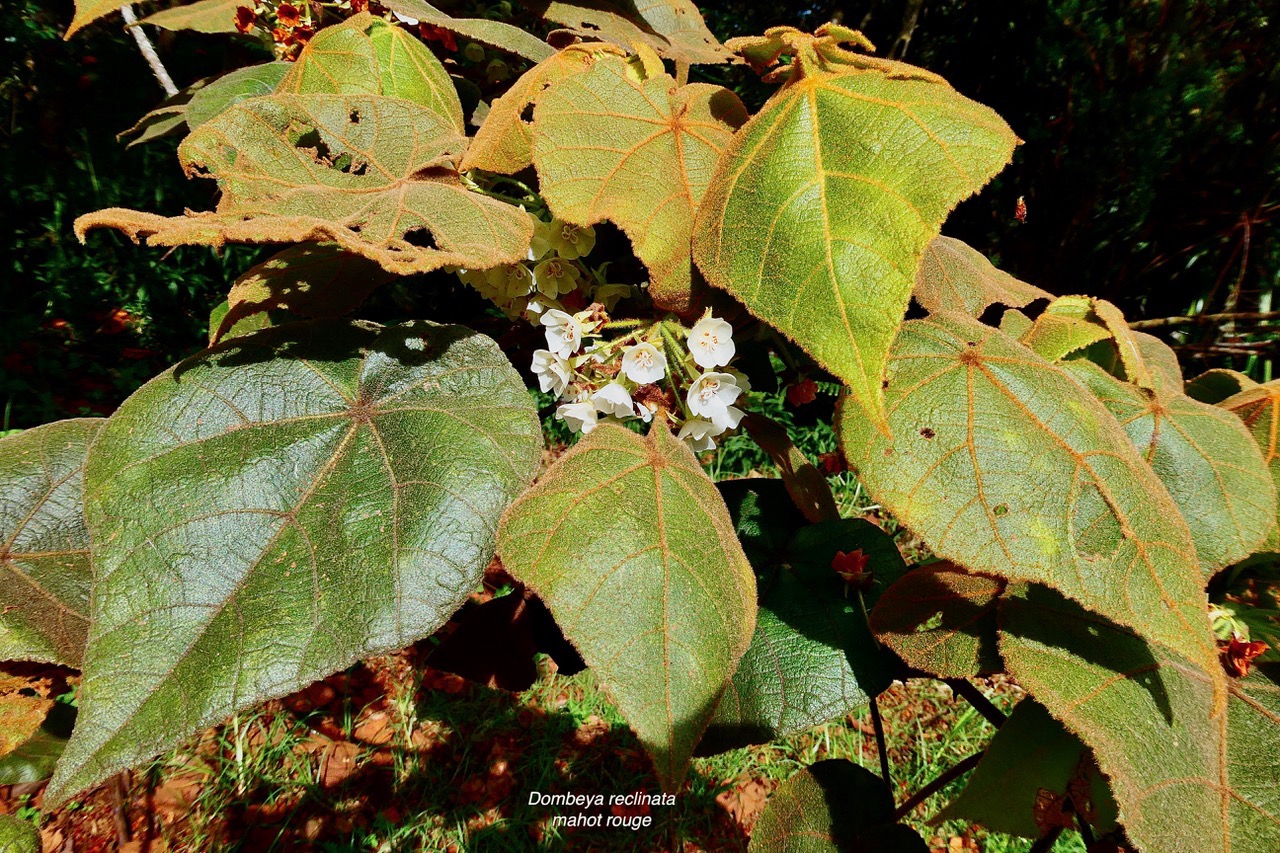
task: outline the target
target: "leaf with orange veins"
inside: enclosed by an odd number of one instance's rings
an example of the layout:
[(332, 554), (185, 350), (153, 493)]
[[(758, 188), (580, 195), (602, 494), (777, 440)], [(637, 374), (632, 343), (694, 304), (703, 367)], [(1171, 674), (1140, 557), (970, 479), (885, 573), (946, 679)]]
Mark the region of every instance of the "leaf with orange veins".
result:
[(691, 64), (728, 62), (733, 58), (730, 50), (716, 40), (692, 0), (630, 0), (616, 4), (601, 0), (525, 0), (532, 11), (546, 19), (562, 25), (575, 35), (590, 39), (601, 39), (627, 48), (637, 43), (646, 45), (663, 57), (678, 62)]
[(1207, 599), (1191, 531), (1165, 486), (1115, 418), (1074, 376), (1003, 334), (961, 313), (941, 313), (905, 324), (889, 362), (886, 412), (891, 438), (847, 399), (839, 412), (839, 432), (846, 456), (873, 498), (925, 541), (933, 552), (975, 572), (1048, 585), (1094, 611), (1167, 646), (1222, 677), (1206, 613)]
[(985, 256), (962, 241), (940, 235), (928, 245), (916, 277), (913, 296), (927, 312), (960, 310), (978, 318), (990, 305), (999, 304), (1014, 308), (1023, 308), (1037, 299), (1053, 299), (1052, 294), (1018, 279), (993, 265)]
[(738, 97), (723, 87), (697, 83), (677, 88), (674, 80), (665, 74), (640, 80), (635, 70), (620, 58), (605, 57), (587, 71), (556, 82), (540, 96), (534, 113), (533, 159), (539, 175), (543, 195), (555, 217), (582, 226), (612, 220), (630, 237), (636, 254), (651, 272), (650, 294), (660, 306), (679, 311), (692, 305), (692, 238), (695, 213), (706, 192), (716, 164), (736, 128), (746, 122), (746, 111)]
[(397, 274), (429, 271), (448, 264), (478, 270), (523, 259), (532, 237), (532, 219), (521, 209), (468, 190), (454, 166), (466, 143), (442, 116), (411, 101), (377, 96), (311, 95), (276, 95), (243, 101), (195, 130), (179, 148), (180, 159), (189, 174), (206, 174), (217, 179), (222, 195), (217, 211), (172, 217), (114, 208), (83, 216), (75, 224), (80, 239), (92, 228), (112, 227), (157, 246), (330, 241)]
[[(1259, 446), (1278, 491), (1280, 491), (1280, 379), (1247, 388), (1217, 404), (1222, 408), (1233, 413), (1242, 420)], [(1273, 527), (1263, 547), (1267, 551), (1280, 552), (1280, 529)]]
[(608, 54), (623, 56), (622, 51), (609, 44), (571, 45), (523, 73), (503, 96), (492, 103), (488, 114), (464, 155), (460, 168), (464, 171), (477, 168), (501, 174), (514, 174), (532, 165), (532, 106), (543, 91), (553, 83), (586, 70), (594, 64), (597, 56)]
[(736, 296), (753, 314), (785, 334), (848, 386), (855, 399), (883, 429), (884, 397), (881, 384), (890, 347), (905, 314), (924, 254), (953, 206), (985, 185), (1009, 160), (1017, 139), (998, 114), (958, 93), (938, 77), (908, 66), (880, 67), (884, 61), (852, 54), (837, 46), (849, 34), (808, 36), (791, 31), (776, 33), (777, 44), (736, 44), (762, 65), (789, 51), (797, 59), (779, 70), (790, 77), (763, 109), (737, 132), (718, 165), (697, 217), (693, 258), (708, 281)]

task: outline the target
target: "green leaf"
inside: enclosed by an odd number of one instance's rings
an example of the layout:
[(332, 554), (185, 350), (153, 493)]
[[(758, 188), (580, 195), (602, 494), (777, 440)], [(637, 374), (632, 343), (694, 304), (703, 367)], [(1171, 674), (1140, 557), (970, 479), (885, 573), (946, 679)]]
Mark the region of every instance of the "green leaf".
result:
[(0, 785), (29, 784), (44, 781), (51, 776), (65, 748), (76, 718), (76, 709), (63, 703), (54, 703), (45, 719), (30, 737), (0, 758)]
[(459, 35), (471, 40), (524, 58), (535, 63), (542, 62), (554, 54), (555, 50), (545, 42), (519, 28), (499, 21), (480, 18), (454, 18), (422, 0), (389, 0), (380, 4), (386, 8)]
[(732, 54), (715, 39), (692, 0), (621, 0), (615, 3), (599, 0), (576, 2), (572, 0), (526, 0), (526, 4), (538, 15), (563, 26), (573, 34), (589, 39), (600, 39), (628, 48), (638, 43), (650, 47), (663, 57), (685, 63), (722, 63), (731, 60)]
[(650, 270), (650, 293), (658, 304), (670, 310), (687, 310), (693, 305), (692, 238), (694, 217), (716, 164), (734, 131), (746, 121), (747, 113), (738, 97), (723, 87), (697, 83), (677, 88), (674, 79), (664, 74), (638, 81), (636, 72), (620, 57), (604, 56), (588, 70), (556, 80), (538, 98), (534, 114), (532, 152), (542, 194), (555, 217), (583, 227), (611, 220), (630, 237), (636, 255)]
[(4, 853), (40, 853), (42, 847), (40, 835), (34, 823), (16, 816), (7, 814), (0, 816), (0, 850)]
[(81, 717), (45, 798), (52, 805), (240, 710), (298, 689), (366, 657), (405, 646), (435, 631), (476, 587), (491, 556), (498, 517), (536, 472), (542, 446), (537, 416), (523, 382), (491, 340), (460, 327), (415, 322), (381, 329), (370, 324), (310, 320), (234, 339), (192, 357), (144, 385), (109, 419), (85, 468), (86, 514), (94, 545), (95, 587), (80, 703)]
[(98, 19), (118, 11), (122, 5), (116, 0), (74, 0), (75, 11), (72, 21), (63, 39), (69, 39), (81, 29)]
[(834, 496), (824, 474), (796, 447), (783, 425), (753, 411), (744, 417), (741, 426), (779, 469), (780, 476), (793, 502), (808, 521), (815, 523), (841, 517)]
[(664, 790), (675, 790), (683, 779), (691, 755), (750, 640), (755, 622), (756, 584), (722, 499), (689, 449), (656, 423), (647, 439), (616, 425), (600, 425), (567, 453), (505, 515), (499, 536), (499, 553), (506, 569), (536, 592), (607, 691), (651, 757)]
[(1226, 369), (1212, 369), (1185, 383), (1185, 395), (1201, 402), (1216, 405), (1233, 396), (1258, 384), (1244, 374), (1237, 371)]
[(226, 310), (210, 328), (210, 344), (241, 327), (251, 318), (282, 309), (306, 318), (332, 318), (344, 315), (361, 305), (371, 292), (394, 278), (372, 261), (329, 244), (301, 244), (283, 251), (243, 273), (232, 286), (226, 304)]
[(492, 103), (488, 114), (464, 156), (460, 168), (464, 171), (477, 168), (501, 174), (514, 174), (532, 165), (532, 123), (524, 117), (544, 90), (554, 82), (579, 73), (591, 67), (599, 56), (614, 54), (622, 57), (621, 51), (595, 43), (571, 45), (549, 57), (521, 75), (503, 95)]
[[(1280, 492), (1280, 380), (1274, 380), (1265, 384), (1252, 386), (1222, 401), (1219, 405), (1242, 420), (1261, 450), (1274, 482)], [(1280, 551), (1280, 529), (1273, 528), (1264, 547), (1269, 551)]]
[(217, 178), (222, 194), (217, 212), (168, 217), (114, 208), (80, 217), (75, 224), (78, 237), (99, 226), (118, 228), (135, 240), (145, 237), (150, 245), (222, 245), (227, 242), (262, 243), (333, 242), (398, 274), (433, 270), (447, 264), (482, 269), (524, 259), (532, 236), (532, 220), (522, 209), (467, 190), (454, 166), (466, 140), (434, 112), (406, 100), (379, 96), (275, 95), (244, 100), (199, 127), (179, 147), (180, 160), (189, 173), (207, 173)]
[(193, 130), (217, 116), (235, 104), (247, 99), (269, 95), (274, 92), (293, 64), (286, 62), (270, 62), (235, 70), (208, 84), (193, 94), (186, 112), (187, 125)]
[(1092, 297), (1064, 296), (1055, 300), (1037, 317), (1031, 329), (1020, 337), (1022, 343), (1048, 361), (1059, 361), (1094, 344), (1111, 338), (1110, 332), (1100, 323), (1092, 321)]
[(337, 25), (320, 30), (308, 43), (279, 85), (277, 92), (301, 94), (381, 95), (409, 100), (431, 110), (448, 121), (453, 130), (461, 134), (466, 132), (461, 104), (453, 82), (436, 56), (418, 39), (404, 30), (362, 12)]
[[(752, 743), (765, 743), (848, 714), (888, 687), (893, 678), (889, 661), (871, 635), (858, 591), (846, 594), (845, 585), (831, 568), (836, 551), (862, 551), (881, 589), (906, 570), (893, 539), (874, 525), (861, 519), (840, 519), (801, 527), (783, 549), (755, 566), (760, 597), (756, 626), (749, 649), (743, 657), (700, 748), (705, 753), (717, 752)], [(760, 550), (747, 545), (761, 540), (756, 525), (771, 525), (771, 520), (743, 517), (740, 509), (736, 525), (748, 554)], [(757, 479), (743, 482), (761, 485), (755, 506), (769, 506), (775, 490), (762, 487), (777, 480)], [(772, 532), (773, 537), (785, 536), (785, 529)]]
[(881, 384), (889, 348), (904, 316), (924, 253), (953, 206), (979, 189), (1009, 161), (1016, 139), (997, 114), (959, 94), (939, 78), (903, 65), (896, 73), (834, 65), (798, 49), (792, 77), (740, 131), (721, 159), (700, 210), (694, 244), (695, 261), (711, 283), (732, 293), (756, 316), (784, 333), (848, 386), (855, 400), (883, 425), (884, 407)]
[(1227, 708), (1217, 710), (1213, 680), (1182, 657), (1076, 605), (1040, 586), (1005, 597), (1001, 605), (1001, 650), (1010, 671), (1031, 694), (1093, 750), (1100, 767), (1109, 779), (1127, 835), (1142, 852), (1195, 850), (1199, 853), (1232, 853), (1280, 849), (1280, 690), (1261, 666), (1249, 678), (1229, 683)]
[(237, 33), (236, 8), (247, 4), (242, 0), (197, 0), (197, 2), (162, 10), (144, 18), (139, 22), (168, 30), (190, 30), (203, 33)]
[(92, 572), (82, 496), (86, 450), (106, 421), (86, 418), (61, 421), (0, 438), (0, 660), (33, 660), (79, 667), (88, 628), (88, 609)]
[(252, 313), (228, 325), (225, 321), (230, 311), (229, 300), (223, 300), (211, 310), (208, 325), (208, 344), (212, 346), (220, 341), (249, 334), (289, 322), (288, 313), (281, 311), (265, 311)]
[(130, 147), (182, 132), (187, 131), (187, 115), (191, 100), (208, 82), (201, 80), (167, 98), (159, 106), (145, 114), (131, 127), (117, 134), (117, 141), (132, 137), (126, 147)]
[(1112, 303), (1089, 296), (1063, 296), (1051, 303), (1021, 339), (1029, 348), (1050, 361), (1058, 361), (1074, 355), (1095, 361), (1108, 372), (1141, 388), (1154, 391), (1162, 397), (1182, 392), (1182, 377), (1175, 353), (1159, 339), (1130, 329), (1122, 313)]
[(1049, 585), (1104, 615), (1169, 645), (1206, 669), (1220, 670), (1205, 614), (1206, 597), (1190, 531), (1163, 484), (1137, 452), (1117, 420), (1068, 373), (1004, 335), (963, 314), (941, 313), (905, 324), (890, 362), (887, 394), (890, 439), (846, 400), (839, 415), (844, 452), (872, 496), (927, 542), (933, 553), (974, 571), (1011, 580), (1029, 580)]
[(781, 479), (752, 477), (717, 482), (717, 487), (729, 511), (733, 526), (745, 554), (758, 575), (786, 559), (790, 543), (796, 532), (808, 523), (791, 498), (788, 490)]
[(1126, 430), (1133, 444), (1163, 482), (1189, 526), (1198, 558), (1207, 578), (1219, 570), (1251, 555), (1265, 540), (1276, 521), (1276, 489), (1258, 447), (1240, 421), (1225, 410), (1179, 395), (1161, 398), (1112, 377), (1095, 364), (1082, 360), (1066, 362), (1063, 366), (1101, 401)]
[(914, 831), (893, 822), (894, 802), (887, 785), (875, 774), (845, 759), (830, 759), (815, 763), (797, 773), (780, 786), (770, 799), (754, 828), (749, 848), (752, 853), (842, 853), (847, 850), (866, 853), (927, 853), (929, 848)]
[(1087, 747), (1033, 698), (1020, 701), (1004, 724), (1000, 727), (961, 793), (936, 816), (937, 821), (957, 819), (981, 824), (986, 830), (1039, 839), (1055, 828), (1075, 829), (1077, 812), (1101, 835), (1115, 829), (1118, 808)]
[(961, 311), (977, 318), (991, 305), (999, 304), (1021, 309), (1037, 299), (1054, 299), (1051, 293), (1024, 282), (997, 268), (983, 255), (960, 240), (938, 235), (926, 248), (916, 278), (912, 296), (929, 313), (947, 310)]
[(877, 638), (895, 652), (910, 666), (943, 678), (964, 678), (989, 674), (1003, 669), (996, 644), (995, 604), (1005, 588), (1002, 581), (968, 573), (946, 562), (919, 567), (906, 573), (881, 595), (870, 617), (870, 626)]

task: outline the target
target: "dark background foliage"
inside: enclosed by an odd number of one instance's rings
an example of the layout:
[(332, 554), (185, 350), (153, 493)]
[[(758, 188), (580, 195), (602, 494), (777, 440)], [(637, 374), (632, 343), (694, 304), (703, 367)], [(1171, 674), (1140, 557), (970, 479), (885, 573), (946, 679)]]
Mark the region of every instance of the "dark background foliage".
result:
[[(1000, 111), (1024, 141), (1012, 165), (979, 198), (962, 204), (946, 227), (1021, 277), (1057, 293), (1090, 293), (1116, 301), (1131, 317), (1269, 310), (1280, 267), (1275, 218), (1280, 209), (1280, 18), (1270, 0), (1008, 3), (1001, 0), (875, 0), (847, 3), (705, 0), (702, 7), (713, 29), (724, 38), (787, 23), (811, 29), (830, 19), (864, 29), (881, 51), (942, 73), (962, 92)], [(60, 37), (71, 16), (70, 0), (16, 0), (5, 5), (0, 48), (0, 93), (8, 114), (0, 130), (0, 274), (4, 310), (0, 314), (0, 428), (32, 425), (81, 413), (108, 412), (139, 383), (202, 345), (209, 310), (262, 250), (138, 249), (119, 236), (99, 232), (82, 248), (70, 231), (75, 215), (106, 206), (129, 206), (169, 213), (210, 207), (214, 200), (212, 183), (186, 181), (177, 164), (172, 140), (127, 149), (114, 138), (163, 97), (115, 15), (65, 43)], [(1213, 325), (1175, 336), (1188, 372), (1225, 363), (1269, 380), (1274, 337), (1258, 327), (1234, 328)], [(179, 85), (266, 57), (256, 44), (220, 36), (157, 34), (159, 49)], [(704, 74), (734, 87), (756, 107), (768, 91), (741, 70), (708, 69)], [(500, 15), (507, 4), (469, 4), (468, 13)], [(1026, 199), (1026, 223), (1014, 218), (1018, 197)]]

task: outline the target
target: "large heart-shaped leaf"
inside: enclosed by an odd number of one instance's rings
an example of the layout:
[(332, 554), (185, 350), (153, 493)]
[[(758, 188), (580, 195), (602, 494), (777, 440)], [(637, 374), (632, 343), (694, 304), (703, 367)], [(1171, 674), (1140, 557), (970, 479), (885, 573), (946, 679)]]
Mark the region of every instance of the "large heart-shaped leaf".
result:
[(906, 569), (892, 537), (862, 519), (839, 519), (794, 529), (775, 529), (774, 524), (787, 525), (786, 517), (758, 515), (753, 509), (775, 507), (787, 500), (785, 488), (775, 479), (738, 481), (751, 490), (730, 505), (743, 543), (780, 539), (785, 544), (776, 550), (748, 549), (755, 552), (760, 598), (755, 633), (720, 703), (700, 750), (713, 753), (751, 743), (764, 743), (848, 714), (888, 687), (892, 677), (890, 662), (871, 636), (858, 591), (848, 591), (831, 566), (836, 552), (860, 553), (882, 589)]
[(285, 250), (246, 271), (233, 284), (226, 302), (227, 307), (210, 331), (210, 343), (215, 343), (248, 318), (280, 309), (308, 318), (329, 318), (342, 316), (360, 305), (373, 290), (390, 280), (393, 276), (368, 259), (345, 251), (331, 244), (302, 244)]
[(961, 311), (977, 318), (991, 305), (999, 304), (1014, 308), (1021, 308), (1038, 299), (1053, 299), (1052, 295), (997, 268), (982, 254), (956, 238), (938, 236), (928, 244), (915, 280), (913, 296), (925, 310), (932, 313), (946, 310)]
[(465, 171), (476, 168), (502, 174), (514, 174), (532, 165), (532, 106), (548, 86), (557, 81), (584, 71), (601, 55), (622, 55), (618, 49), (598, 44), (570, 45), (522, 74), (501, 97), (492, 102), (488, 114), (464, 155), (460, 168)]
[(472, 591), (491, 557), (498, 517), (537, 469), (542, 444), (536, 412), (521, 379), (491, 340), (459, 327), (416, 322), (382, 329), (368, 324), (310, 320), (240, 337), (198, 354), (146, 384), (112, 416), (90, 455), (85, 474), (87, 519), (95, 547), (95, 587), (77, 727), (45, 799), (55, 803), (237, 711), (302, 687), (369, 655), (403, 647), (437, 629)]
[(586, 71), (561, 78), (539, 96), (534, 114), (532, 154), (542, 193), (555, 217), (584, 227), (610, 219), (630, 237), (636, 254), (650, 270), (650, 293), (659, 305), (675, 310), (688, 309), (692, 302), (691, 243), (694, 217), (721, 154), (736, 129), (748, 119), (739, 97), (720, 86), (692, 84), (677, 88), (674, 79), (664, 74), (638, 81), (636, 72), (620, 58), (605, 56)]
[(993, 111), (958, 94), (943, 81), (922, 71), (913, 78), (907, 65), (892, 73), (832, 64), (802, 44), (796, 47), (793, 76), (734, 138), (718, 166), (700, 210), (694, 245), (695, 260), (710, 282), (733, 293), (754, 314), (794, 340), (824, 367), (845, 382), (855, 399), (878, 421), (884, 421), (882, 380), (889, 348), (903, 318), (925, 250), (954, 205), (981, 188), (1010, 158), (1016, 137)]
[(1118, 808), (1087, 747), (1034, 699), (1024, 699), (1016, 707), (997, 732), (962, 792), (937, 816), (937, 820), (961, 819), (982, 824), (986, 830), (1038, 838), (1056, 829), (1075, 829), (1078, 815), (1103, 834), (1115, 828)]
[(524, 58), (534, 63), (543, 62), (556, 51), (545, 42), (521, 29), (501, 21), (479, 18), (454, 18), (422, 0), (389, 0), (379, 5), (420, 21), (460, 35), (466, 38)]
[(1205, 612), (1206, 597), (1191, 535), (1173, 499), (1113, 416), (1069, 374), (1003, 334), (963, 314), (941, 313), (905, 324), (890, 363), (887, 392), (890, 439), (846, 400), (841, 411), (841, 433), (846, 455), (873, 496), (926, 541), (934, 553), (973, 570), (1012, 580), (1031, 580), (1049, 585), (1103, 614), (1177, 650), (1207, 669), (1219, 670)]
[(926, 853), (928, 846), (912, 829), (893, 823), (894, 805), (893, 796), (885, 782), (866, 769), (844, 759), (829, 759), (812, 764), (790, 778), (773, 794), (753, 831), (749, 849), (754, 853), (842, 853), (847, 850), (866, 853)]
[(241, 102), (195, 130), (179, 148), (180, 158), (188, 172), (207, 172), (218, 180), (222, 195), (217, 212), (171, 217), (113, 208), (80, 217), (75, 224), (78, 237), (97, 227), (112, 227), (156, 245), (332, 241), (399, 274), (427, 271), (449, 264), (477, 270), (524, 259), (534, 230), (529, 216), (518, 208), (467, 190), (452, 165), (465, 147), (465, 140), (437, 113), (406, 100), (379, 96), (307, 95), (274, 95)]
[[(1219, 405), (1241, 419), (1249, 430), (1262, 452), (1278, 491), (1280, 491), (1280, 379), (1265, 384), (1249, 387), (1222, 401)], [(1280, 529), (1273, 529), (1266, 544), (1267, 550), (1280, 551)]]
[(311, 94), (382, 95), (413, 101), (445, 118), (456, 132), (465, 133), (465, 126), (461, 104), (453, 82), (436, 56), (418, 39), (404, 30), (362, 12), (338, 25), (323, 29), (308, 43), (277, 88), (280, 93)]
[(756, 606), (755, 578), (736, 536), (725, 504), (689, 449), (658, 423), (646, 439), (614, 424), (598, 427), (565, 454), (505, 516), (499, 536), (499, 553), (507, 570), (537, 593), (617, 705), (652, 758), (664, 790), (674, 790), (682, 780), (691, 755), (753, 634)]
[(1213, 680), (1182, 657), (1076, 605), (1040, 586), (1007, 597), (1001, 602), (1001, 651), (1012, 675), (1090, 747), (1111, 784), (1127, 835), (1143, 853), (1192, 850), (1208, 853), (1236, 853), (1280, 849), (1280, 690), (1262, 666), (1246, 679), (1230, 682), (1226, 709), (1216, 712)]
[(877, 638), (894, 651), (910, 666), (943, 678), (963, 678), (989, 674), (1002, 669), (996, 642), (995, 606), (1005, 587), (1003, 581), (965, 572), (945, 561), (914, 569), (900, 578), (881, 595), (870, 615), (870, 625)]
[(1220, 408), (1177, 395), (1161, 398), (1113, 377), (1092, 362), (1077, 359), (1063, 365), (1103, 402), (1124, 428), (1136, 447), (1164, 483), (1190, 528), (1199, 560), (1207, 576), (1249, 556), (1263, 543), (1276, 521), (1276, 489), (1259, 449), (1239, 419)]
[(32, 429), (0, 439), (0, 660), (35, 660), (79, 667), (88, 628), (88, 609), (92, 572), (82, 498), (86, 450), (106, 420), (85, 418), (62, 421)]

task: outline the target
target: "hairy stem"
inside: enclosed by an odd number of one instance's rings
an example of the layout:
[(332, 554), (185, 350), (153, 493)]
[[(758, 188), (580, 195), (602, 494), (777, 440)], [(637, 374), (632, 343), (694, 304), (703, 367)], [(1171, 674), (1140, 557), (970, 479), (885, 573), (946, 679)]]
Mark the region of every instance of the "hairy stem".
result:
[(892, 786), (886, 739), (884, 731), (882, 718), (879, 710), (877, 698), (872, 695), (869, 704), (876, 740), (883, 779), (892, 791)]
[(1048, 853), (1053, 847), (1062, 831), (1062, 827), (1056, 827), (1036, 841), (1027, 853)]
[(177, 94), (178, 90), (174, 82), (164, 66), (154, 46), (139, 24), (132, 6), (127, 4), (120, 8), (122, 16), (138, 47), (140, 52), (148, 64), (153, 74), (165, 92), (167, 96), (171, 97)]
[(895, 810), (893, 821), (899, 821), (931, 796), (961, 776), (973, 769), (979, 762), (985, 753), (977, 752), (965, 758), (945, 771), (918, 790)]
[(966, 679), (947, 679), (943, 682), (951, 687), (954, 692), (962, 697), (980, 714), (997, 729), (1007, 720), (1007, 716), (997, 707), (974, 685)]

